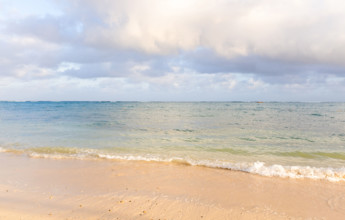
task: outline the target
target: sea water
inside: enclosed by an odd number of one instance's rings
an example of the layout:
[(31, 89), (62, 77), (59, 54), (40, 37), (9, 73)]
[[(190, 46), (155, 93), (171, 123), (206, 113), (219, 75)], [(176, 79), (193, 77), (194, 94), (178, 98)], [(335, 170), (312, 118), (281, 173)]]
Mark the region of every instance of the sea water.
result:
[(43, 157), (59, 159), (71, 158), (78, 159), (140, 160), (178, 163), (236, 170), (268, 176), (299, 178), (326, 179), (332, 181), (345, 181), (345, 103), (285, 103), (275, 102), (267, 103), (245, 102), (202, 102), (180, 103), (158, 102), (0, 102), (0, 152), (5, 153), (14, 153), (25, 154), (31, 157)]

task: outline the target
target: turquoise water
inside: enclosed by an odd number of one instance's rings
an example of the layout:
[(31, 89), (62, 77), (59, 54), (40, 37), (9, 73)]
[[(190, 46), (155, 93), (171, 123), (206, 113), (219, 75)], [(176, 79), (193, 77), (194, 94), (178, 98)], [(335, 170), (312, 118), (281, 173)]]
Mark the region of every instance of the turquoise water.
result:
[(205, 102), (187, 103), (174, 103), (106, 102), (0, 102), (0, 151), (5, 152), (16, 152), (34, 157), (90, 159), (109, 159), (161, 161), (240, 170), (267, 176), (278, 176), (296, 178), (328, 179), (334, 181), (345, 180), (345, 103), (244, 103), (240, 102), (218, 103)]

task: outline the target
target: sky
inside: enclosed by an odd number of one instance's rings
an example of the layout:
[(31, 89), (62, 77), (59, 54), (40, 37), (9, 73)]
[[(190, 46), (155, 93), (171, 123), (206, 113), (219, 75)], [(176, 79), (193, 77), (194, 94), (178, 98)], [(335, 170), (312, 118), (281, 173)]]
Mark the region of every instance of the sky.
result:
[(70, 101), (74, 100), (89, 101), (158, 101), (305, 101), (309, 102), (330, 101), (345, 101), (345, 1), (341, 0), (32, 0), (28, 1), (12, 0), (0, 0), (0, 100), (9, 100), (20, 101), (31, 100)]

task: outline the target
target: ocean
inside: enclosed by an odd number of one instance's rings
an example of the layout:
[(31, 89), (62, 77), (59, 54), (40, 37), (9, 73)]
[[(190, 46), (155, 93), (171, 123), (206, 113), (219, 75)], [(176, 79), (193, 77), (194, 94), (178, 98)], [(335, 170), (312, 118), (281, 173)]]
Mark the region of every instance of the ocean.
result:
[(97, 160), (132, 160), (161, 162), (235, 170), (267, 176), (296, 178), (323, 179), (331, 181), (345, 181), (345, 103), (291, 103), (271, 102), (267, 103), (245, 102), (83, 102), (0, 102), (0, 153), (22, 154), (34, 158)]

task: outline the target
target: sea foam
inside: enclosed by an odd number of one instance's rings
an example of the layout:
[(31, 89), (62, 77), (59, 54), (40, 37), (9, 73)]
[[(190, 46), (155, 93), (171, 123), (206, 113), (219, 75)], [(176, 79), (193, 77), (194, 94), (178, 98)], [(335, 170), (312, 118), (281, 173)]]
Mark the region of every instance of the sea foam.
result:
[(96, 159), (119, 160), (136, 161), (159, 162), (171, 163), (194, 166), (202, 166), (212, 168), (219, 168), (245, 172), (270, 177), (275, 177), (299, 179), (308, 178), (306, 179), (323, 180), (327, 180), (332, 182), (345, 181), (345, 167), (340, 168), (324, 167), (298, 166), (285, 166), (277, 164), (271, 165), (267, 165), (263, 162), (259, 161), (255, 162), (243, 162), (239, 163), (226, 161), (212, 160), (205, 160), (176, 157), (164, 158), (160, 156), (147, 154), (145, 155), (129, 155), (131, 154), (121, 155), (99, 153), (93, 150), (84, 150), (86, 151), (81, 151), (77, 154), (66, 154), (27, 152), (30, 157), (40, 158), (63, 159)]

